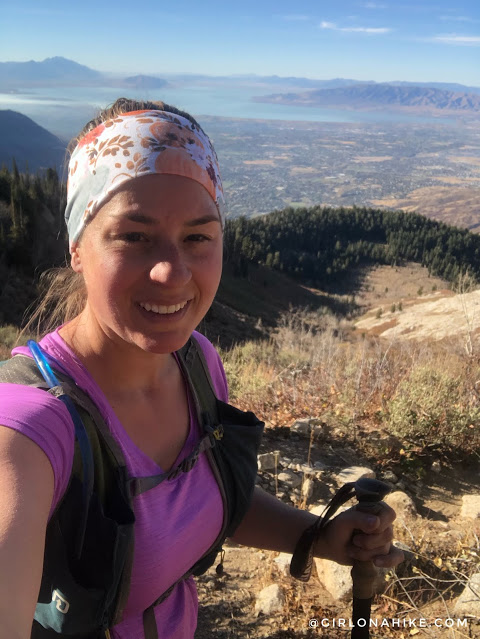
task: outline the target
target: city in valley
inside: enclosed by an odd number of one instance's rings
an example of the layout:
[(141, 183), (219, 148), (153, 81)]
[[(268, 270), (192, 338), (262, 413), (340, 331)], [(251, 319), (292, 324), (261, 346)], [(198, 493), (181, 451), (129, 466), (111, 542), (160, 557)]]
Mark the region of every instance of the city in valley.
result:
[(370, 123), (287, 122), (204, 117), (200, 119), (215, 143), (222, 169), (229, 213), (234, 216), (240, 215), (253, 216), (288, 207), (321, 205), (342, 206), (370, 206), (414, 211), (451, 224), (477, 230), (480, 226), (480, 135), (476, 121), (417, 121)]

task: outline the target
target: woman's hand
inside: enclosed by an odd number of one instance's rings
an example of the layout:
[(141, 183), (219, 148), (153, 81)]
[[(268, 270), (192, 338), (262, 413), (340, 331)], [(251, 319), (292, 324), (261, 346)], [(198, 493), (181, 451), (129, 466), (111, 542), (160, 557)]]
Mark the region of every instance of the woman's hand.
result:
[(320, 534), (315, 544), (314, 552), (315, 556), (325, 558), (344, 565), (351, 565), (354, 560), (368, 561), (372, 560), (375, 565), (379, 567), (393, 568), (404, 559), (402, 551), (392, 546), (393, 532), (392, 524), (396, 517), (395, 511), (382, 501), (382, 508), (378, 516), (364, 513), (353, 508), (338, 515), (330, 522)]

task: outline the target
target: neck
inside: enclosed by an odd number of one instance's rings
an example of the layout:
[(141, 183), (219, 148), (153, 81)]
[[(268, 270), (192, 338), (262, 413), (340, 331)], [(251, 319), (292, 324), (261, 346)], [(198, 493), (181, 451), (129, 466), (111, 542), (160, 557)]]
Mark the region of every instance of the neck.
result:
[(75, 353), (103, 391), (108, 395), (150, 393), (162, 387), (177, 367), (173, 354), (169, 353), (161, 354), (146, 352), (134, 344), (127, 343), (116, 335), (107, 335), (100, 326), (88, 320), (88, 310), (86, 310), (60, 329), (59, 333), (64, 340)]

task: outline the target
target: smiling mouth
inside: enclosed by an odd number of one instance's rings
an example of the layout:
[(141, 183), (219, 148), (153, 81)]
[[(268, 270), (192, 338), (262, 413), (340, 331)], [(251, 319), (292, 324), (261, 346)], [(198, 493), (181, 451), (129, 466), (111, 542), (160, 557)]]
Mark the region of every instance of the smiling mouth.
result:
[(185, 307), (191, 300), (187, 300), (183, 302), (175, 305), (166, 306), (140, 302), (139, 305), (144, 309), (151, 312), (162, 315), (166, 315), (175, 313), (179, 311)]

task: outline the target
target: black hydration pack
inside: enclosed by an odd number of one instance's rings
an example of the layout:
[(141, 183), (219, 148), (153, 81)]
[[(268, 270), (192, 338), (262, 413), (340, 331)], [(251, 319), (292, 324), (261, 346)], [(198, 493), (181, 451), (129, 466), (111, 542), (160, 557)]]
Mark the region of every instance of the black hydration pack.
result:
[[(143, 620), (145, 639), (159, 639), (153, 609), (168, 596), (178, 582), (191, 576), (203, 574), (213, 563), (226, 538), (232, 536), (248, 509), (252, 498), (257, 471), (257, 454), (264, 425), (253, 413), (241, 411), (217, 399), (203, 353), (193, 336), (177, 354), (182, 371), (188, 383), (203, 432), (202, 438), (190, 455), (167, 473), (143, 478), (128, 477), (124, 456), (94, 403), (70, 378), (57, 369), (53, 372), (56, 385), (45, 382), (42, 362), (19, 354), (0, 366), (0, 382), (23, 384), (45, 389), (66, 404), (75, 426), (75, 445), (72, 471), (68, 487), (47, 526), (42, 580), (30, 639), (104, 639), (110, 636), (109, 629), (120, 622), (129, 593), (134, 543), (134, 526), (133, 497), (192, 469), (201, 453), (205, 452), (219, 487), (222, 498), (224, 515), (221, 531), (209, 550), (176, 582), (144, 611)], [(49, 365), (39, 347), (34, 343), (44, 362)]]

